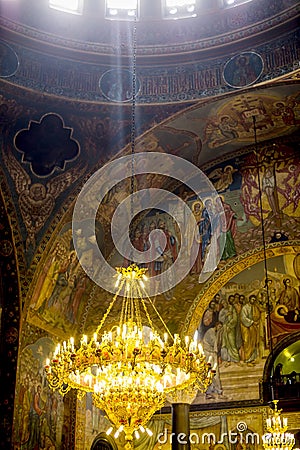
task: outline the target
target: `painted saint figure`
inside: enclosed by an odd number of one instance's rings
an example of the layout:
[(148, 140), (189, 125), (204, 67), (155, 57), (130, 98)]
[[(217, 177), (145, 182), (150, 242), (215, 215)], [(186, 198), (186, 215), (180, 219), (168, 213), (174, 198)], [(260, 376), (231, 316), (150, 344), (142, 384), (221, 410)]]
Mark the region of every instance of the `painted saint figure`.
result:
[(237, 217), (235, 213), (229, 204), (224, 202), (224, 200), (221, 196), (216, 199), (216, 211), (219, 212), (220, 210), (220, 230), (219, 245), (221, 252), (221, 260), (226, 260), (237, 255), (234, 241), (237, 231)]
[[(202, 201), (195, 201), (192, 206), (193, 217), (188, 221), (187, 226), (188, 250), (190, 254), (191, 267), (190, 274), (199, 274), (201, 270), (202, 266), (201, 247), (201, 236), (199, 232), (199, 227), (201, 220), (201, 214), (203, 206)], [(195, 222), (196, 221), (197, 226), (195, 229)]]
[(286, 277), (283, 281), (283, 283), (284, 287), (279, 296), (278, 303), (279, 304), (285, 305), (288, 309), (289, 310), (299, 309), (300, 307), (300, 297), (299, 293), (296, 288), (294, 288), (291, 284), (291, 279)]

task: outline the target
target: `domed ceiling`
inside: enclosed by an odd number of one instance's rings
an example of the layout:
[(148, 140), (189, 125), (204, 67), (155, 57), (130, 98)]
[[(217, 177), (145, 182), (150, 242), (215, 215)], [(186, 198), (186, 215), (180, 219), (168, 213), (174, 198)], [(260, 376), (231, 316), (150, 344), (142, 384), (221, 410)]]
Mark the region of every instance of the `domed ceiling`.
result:
[[(232, 7), (226, 7), (225, 0), (202, 0), (197, 2), (197, 18), (162, 20), (160, 0), (142, 0), (138, 22), (105, 20), (104, 1), (85, 0), (82, 15), (73, 15), (49, 8), (47, 0), (1, 0), (0, 37), (1, 217), (0, 238), (1, 270), (0, 302), (5, 350), (1, 357), (8, 374), (27, 372), (27, 366), (42, 368), (54, 341), (93, 333), (112, 300), (111, 292), (92, 281), (103, 273), (95, 246), (112, 268), (128, 262), (128, 254), (121, 256), (112, 239), (112, 224), (115, 211), (133, 189), (146, 191), (131, 227), (133, 244), (139, 251), (141, 240), (154, 227), (166, 227), (173, 244), (171, 257), (179, 262), (178, 270), (160, 278), (162, 289), (152, 300), (171, 332), (192, 335), (198, 329), (203, 332), (202, 319), (212, 299), (220, 304), (230, 296), (247, 297), (253, 293), (263, 300), (265, 293), (261, 216), (265, 218), (269, 275), (278, 294), (288, 274), (295, 287), (300, 279), (299, 216), (300, 212), (299, 137), (300, 117), (299, 74), (299, 0), (237, 0)], [(208, 185), (217, 192), (219, 205), (223, 200), (234, 226), (225, 254), (218, 248), (220, 259), (213, 274), (208, 270), (205, 280), (201, 277), (208, 246), (203, 241), (195, 254), (189, 218), (192, 213), (199, 218), (210, 195), (208, 190), (201, 191), (201, 204), (183, 181), (185, 167), (193, 167), (187, 178), (199, 182), (199, 190)], [(268, 348), (260, 350), (259, 365), (221, 367), (226, 396), (214, 400), (196, 399), (197, 406), (211, 407), (211, 403), (242, 401), (252, 406), (260, 401), (258, 386), (264, 370)], [(276, 340), (300, 330), (288, 313), (283, 318), (275, 308), (272, 320)], [(76, 201), (89, 181), (99, 173), (101, 187), (107, 189), (99, 208), (99, 196), (85, 197), (80, 205)], [(162, 213), (161, 196), (148, 206), (152, 187), (170, 193), (167, 213)], [(137, 174), (132, 187), (127, 156), (131, 157), (134, 149)], [(73, 218), (74, 205), (83, 214), (96, 208), (94, 224), (81, 216)], [(15, 386), (8, 377), (5, 392), (8, 405), (13, 405)], [(267, 186), (275, 172), (277, 188), (264, 190), (260, 203), (259, 179)], [(31, 364), (32, 348), (36, 350), (40, 362)], [(180, 202), (186, 203), (189, 215), (180, 214)], [(120, 305), (106, 323), (108, 327), (113, 323)], [(245, 369), (252, 372), (245, 391)], [(120, 222), (125, 223), (129, 216), (126, 207)], [(179, 252), (185, 248), (184, 236), (191, 252)], [(151, 160), (151, 152), (159, 153), (157, 160)], [(187, 254), (195, 257), (194, 262), (186, 259)], [(149, 273), (158, 268), (149, 264)], [(75, 255), (74, 235), (78, 246)], [(175, 166), (179, 158), (183, 165)]]

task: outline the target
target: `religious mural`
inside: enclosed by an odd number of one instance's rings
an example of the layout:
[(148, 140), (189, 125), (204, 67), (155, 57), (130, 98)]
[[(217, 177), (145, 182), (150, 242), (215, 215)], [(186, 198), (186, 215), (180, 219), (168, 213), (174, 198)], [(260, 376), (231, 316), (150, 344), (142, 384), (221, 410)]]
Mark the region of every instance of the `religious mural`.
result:
[(256, 119), (256, 126), (259, 135), (269, 135), (270, 137), (276, 132), (275, 128), (279, 127), (283, 129), (289, 126), (299, 124), (299, 112), (297, 108), (297, 101), (298, 95), (291, 95), (283, 101), (274, 95), (265, 95), (259, 98), (251, 94), (244, 94), (231, 101), (227, 102), (216, 110), (215, 118), (212, 117), (208, 120), (205, 131), (206, 136), (205, 141), (209, 148), (216, 148), (237, 140), (240, 141), (253, 141), (253, 115)]
[(231, 58), (225, 65), (223, 74), (225, 82), (230, 86), (236, 88), (242, 88), (250, 85), (257, 81), (261, 74), (263, 70), (263, 61), (262, 56), (255, 52), (245, 52)]
[[(133, 92), (133, 84), (132, 82), (133, 74), (130, 70), (120, 69), (112, 69), (105, 72), (101, 77), (99, 84), (100, 89), (102, 93), (108, 100), (116, 102), (127, 102), (132, 100)], [(140, 84), (137, 78), (136, 83), (135, 91), (138, 92)]]
[[(91, 291), (91, 286), (88, 275), (83, 269), (80, 263), (73, 247), (71, 224), (68, 222), (62, 230), (54, 246), (53, 250), (49, 253), (35, 286), (31, 301), (28, 317), (29, 322), (51, 332), (55, 329), (57, 333), (64, 337), (72, 335), (76, 335), (80, 327), (85, 307), (89, 300), (89, 295)], [(79, 249), (80, 253), (79, 258), (92, 268), (93, 262), (93, 248), (95, 236), (94, 232), (89, 233), (89, 228), (77, 228), (76, 232), (80, 239), (80, 244)], [(101, 239), (103, 239), (103, 231), (100, 224), (97, 224), (97, 235), (100, 236), (98, 243), (101, 245)]]
[(63, 397), (58, 393), (52, 392), (49, 387), (44, 369), (46, 359), (51, 353), (54, 345), (51, 339), (45, 337), (39, 339), (33, 344), (26, 346), (23, 350), (20, 357), (19, 376), (19, 382), (16, 386), (17, 389), (16, 394), (17, 408), (15, 411), (15, 443), (21, 450), (32, 450), (41, 449), (54, 450), (63, 447), (63, 439), (67, 437), (67, 430), (63, 422), (64, 414), (64, 404)]
[[(273, 346), (281, 339), (291, 333), (300, 330), (300, 306), (299, 273), (295, 273), (294, 267), (299, 255), (286, 255), (268, 259), (268, 272), (267, 287), (264, 272), (264, 261), (256, 264), (230, 280), (214, 297), (209, 303), (202, 316), (198, 328), (199, 337), (202, 343), (205, 354), (214, 363), (218, 364), (217, 373), (213, 383), (205, 394), (199, 394), (194, 403), (245, 400), (250, 398), (259, 399), (259, 381), (262, 377), (266, 359), (270, 352), (270, 339)], [(244, 373), (246, 369), (248, 374), (248, 391), (244, 389)], [(270, 307), (271, 328), (266, 318)]]
[(200, 164), (208, 160), (214, 160), (220, 156), (224, 155), (224, 150), (233, 151), (243, 145), (253, 145), (255, 140), (253, 117), (255, 117), (255, 126), (258, 143), (277, 136), (279, 129), (283, 135), (290, 132), (290, 127), (298, 128), (300, 123), (299, 98), (299, 90), (296, 85), (290, 85), (290, 89), (280, 93), (276, 88), (265, 89), (264, 93), (245, 91), (233, 98), (229, 96), (214, 103), (195, 105), (185, 111), (180, 117), (175, 115), (166, 124), (175, 130), (187, 130), (201, 139), (201, 153), (198, 158)]
[[(163, 273), (172, 266), (181, 249), (189, 254), (193, 262), (188, 277), (171, 291), (168, 291), (154, 299), (159, 310), (165, 309), (165, 301), (173, 300), (170, 306), (170, 317), (166, 319), (175, 328), (179, 326), (183, 312), (180, 306), (180, 300), (183, 294), (188, 306), (195, 299), (202, 281), (201, 274), (211, 247), (216, 250), (214, 263), (218, 270), (225, 268), (251, 248), (262, 245), (261, 226), (260, 193), (261, 194), (266, 244), (293, 240), (299, 238), (299, 204), (297, 195), (300, 181), (299, 166), (299, 156), (286, 146), (276, 145), (256, 155), (251, 153), (224, 162), (206, 171), (219, 195), (215, 199), (204, 193), (201, 199), (195, 198), (193, 193), (183, 186), (175, 187), (174, 192), (189, 205), (197, 224), (197, 230), (191, 228), (190, 217), (176, 211), (181, 226), (187, 232), (188, 242), (182, 243), (179, 226), (172, 217), (172, 208), (177, 208), (175, 203), (169, 205), (169, 214), (155, 208), (135, 218), (131, 235), (132, 243), (137, 250), (144, 251), (150, 248), (149, 236), (153, 230), (160, 229), (166, 237), (167, 246), (162, 255), (160, 238), (154, 239), (152, 261), (144, 265), (148, 270), (150, 277)], [(28, 318), (31, 323), (51, 331), (58, 326), (60, 334), (65, 337), (78, 331), (78, 326), (85, 310), (85, 321), (90, 329), (96, 326), (104, 305), (109, 301), (109, 296), (103, 293), (101, 302), (93, 305), (97, 315), (89, 313), (85, 308), (91, 300), (91, 282), (79, 263), (84, 261), (91, 274), (97, 270), (94, 259), (94, 244), (100, 245), (102, 254), (109, 259), (111, 266), (129, 265), (131, 259), (126, 255), (120, 255), (114, 251), (107, 234), (107, 229), (113, 213), (126, 196), (129, 189), (128, 180), (124, 180), (110, 190), (103, 200), (97, 215), (97, 235), (83, 224), (75, 224), (74, 231), (77, 235), (79, 254), (75, 254), (72, 238), (71, 224), (66, 223), (43, 266), (43, 272), (38, 275), (31, 298)], [(135, 182), (137, 188), (154, 185), (162, 186), (166, 177), (154, 174), (137, 175)], [(214, 243), (214, 233), (218, 229), (218, 240)], [(220, 214), (223, 209), (224, 215)]]
[[(57, 199), (82, 175), (84, 171), (84, 167), (75, 167), (63, 173), (60, 173), (44, 183), (42, 176), (48, 175), (58, 169), (65, 168), (66, 160), (59, 155), (63, 153), (62, 148), (70, 147), (69, 154), (70, 158), (75, 157), (74, 150), (79, 151), (76, 141), (70, 138), (71, 130), (66, 128), (62, 128), (63, 123), (59, 117), (55, 115), (47, 115), (42, 118), (40, 123), (32, 122), (28, 130), (21, 130), (16, 139), (20, 146), (20, 153), (22, 153), (22, 162), (28, 163), (31, 169), (30, 174), (25, 170), (23, 163), (22, 165), (14, 155), (12, 147), (8, 146), (3, 154), (4, 163), (16, 188), (16, 194), (17, 198), (16, 203), (23, 221), (22, 226), (25, 242), (25, 252), (28, 259), (32, 256), (44, 228), (49, 221), (57, 205)], [(57, 126), (60, 132), (64, 137), (64, 142), (61, 142), (61, 147), (57, 144), (54, 149), (50, 153), (46, 143), (49, 145), (49, 136), (52, 136)], [(39, 161), (35, 162), (36, 151), (40, 154)], [(39, 171), (40, 178), (36, 178), (34, 173)], [(43, 157), (41, 153), (42, 146), (44, 148)], [(31, 144), (37, 140), (39, 144)]]

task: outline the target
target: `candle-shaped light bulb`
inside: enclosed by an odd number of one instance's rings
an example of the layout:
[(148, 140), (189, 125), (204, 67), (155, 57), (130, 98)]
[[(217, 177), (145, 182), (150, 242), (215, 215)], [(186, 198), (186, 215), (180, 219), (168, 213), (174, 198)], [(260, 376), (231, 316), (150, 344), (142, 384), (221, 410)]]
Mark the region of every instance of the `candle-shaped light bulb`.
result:
[(123, 275), (119, 274), (117, 280), (115, 284), (115, 287), (118, 287), (122, 276)]

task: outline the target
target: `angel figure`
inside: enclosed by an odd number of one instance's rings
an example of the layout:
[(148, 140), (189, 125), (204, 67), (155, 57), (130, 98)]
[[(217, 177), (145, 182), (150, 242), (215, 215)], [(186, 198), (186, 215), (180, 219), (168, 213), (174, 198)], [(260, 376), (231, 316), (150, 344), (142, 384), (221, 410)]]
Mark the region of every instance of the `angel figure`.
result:
[(234, 166), (228, 165), (223, 169), (219, 167), (213, 170), (208, 176), (209, 179), (216, 180), (213, 184), (214, 184), (215, 189), (219, 192), (226, 191), (224, 190), (228, 189), (233, 182), (233, 174), (238, 171), (232, 167)]
[(23, 169), (21, 165), (13, 155), (9, 149), (3, 156), (7, 168), (14, 183), (18, 196), (18, 202), (21, 214), (23, 219), (27, 234), (26, 241), (26, 252), (31, 245), (34, 249), (36, 245), (36, 237), (38, 233), (43, 227), (50, 216), (55, 206), (55, 202), (58, 196), (83, 174), (85, 168), (73, 168), (50, 180), (46, 184), (38, 183), (33, 183), (28, 173)]

